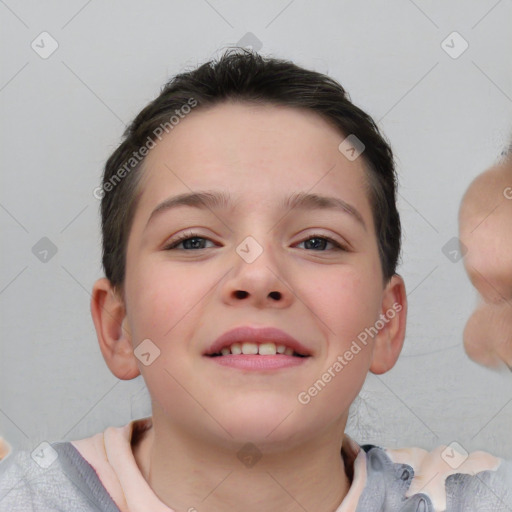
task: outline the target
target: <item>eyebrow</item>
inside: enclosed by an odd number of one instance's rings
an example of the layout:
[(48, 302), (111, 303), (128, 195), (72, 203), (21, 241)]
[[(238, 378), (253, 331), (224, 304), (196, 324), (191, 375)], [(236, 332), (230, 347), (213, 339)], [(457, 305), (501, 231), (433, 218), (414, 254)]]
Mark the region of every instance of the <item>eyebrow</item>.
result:
[[(152, 220), (164, 212), (180, 207), (185, 206), (206, 210), (227, 209), (232, 203), (230, 195), (221, 191), (195, 191), (197, 192), (185, 193), (171, 197), (160, 203), (152, 212), (147, 222), (146, 228)], [(351, 215), (366, 230), (366, 225), (361, 214), (354, 206), (339, 198), (330, 196), (300, 192), (293, 195), (284, 200), (281, 204), (281, 208), (286, 209), (292, 209), (311, 210), (315, 209), (334, 210), (338, 210)]]

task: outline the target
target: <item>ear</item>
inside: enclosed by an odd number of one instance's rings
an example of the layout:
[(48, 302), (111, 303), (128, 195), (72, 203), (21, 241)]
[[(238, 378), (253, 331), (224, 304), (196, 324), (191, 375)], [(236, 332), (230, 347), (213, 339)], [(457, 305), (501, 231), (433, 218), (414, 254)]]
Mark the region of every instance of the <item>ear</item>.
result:
[(384, 324), (379, 330), (374, 340), (374, 344), (372, 360), (370, 371), (375, 374), (382, 374), (388, 371), (395, 365), (403, 346), (405, 335), (407, 308), (407, 303), (404, 280), (396, 273), (390, 280), (384, 289), (381, 314), (379, 318), (376, 322), (376, 326), (380, 326)]
[(96, 331), (100, 349), (107, 365), (113, 374), (121, 380), (130, 380), (139, 375), (140, 371), (133, 350), (131, 339), (131, 334), (127, 320), (125, 304), (123, 299), (113, 287), (108, 279), (103, 278), (96, 281), (93, 287), (91, 302), (91, 312)]

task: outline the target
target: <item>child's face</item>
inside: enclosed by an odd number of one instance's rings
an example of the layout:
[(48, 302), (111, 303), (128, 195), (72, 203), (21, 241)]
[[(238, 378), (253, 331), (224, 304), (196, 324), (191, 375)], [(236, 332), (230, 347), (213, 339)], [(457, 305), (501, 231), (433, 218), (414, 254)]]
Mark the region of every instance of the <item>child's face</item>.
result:
[[(306, 404), (299, 402), (298, 395), (306, 391), (342, 356), (365, 328), (373, 326), (383, 310), (384, 288), (371, 209), (366, 190), (362, 157), (350, 162), (337, 148), (344, 137), (315, 113), (282, 107), (224, 104), (191, 113), (146, 156), (142, 193), (128, 241), (125, 288), (127, 325), (134, 348), (148, 338), (160, 349), (160, 355), (148, 366), (138, 363), (153, 400), (153, 413), (167, 412), (166, 420), (198, 436), (263, 443), (281, 441), (295, 442), (322, 431), (326, 426), (344, 428), (349, 406), (359, 391), (372, 364), (373, 339), (365, 346)], [(299, 340), (313, 354), (297, 366), (264, 371), (242, 370), (224, 366), (204, 354), (220, 335), (238, 326), (275, 326)], [(228, 206), (216, 208), (181, 206), (151, 215), (158, 205), (174, 196), (201, 191), (221, 192), (232, 197)], [(282, 204), (297, 193), (331, 196), (350, 204), (356, 214), (340, 209), (292, 209)], [(246, 262), (236, 249), (249, 236), (261, 246), (262, 252), (253, 262)], [(205, 240), (188, 241), (171, 250), (165, 249), (175, 238), (190, 231)], [(324, 236), (332, 238), (349, 250), (338, 249), (330, 242), (307, 239)]]
[(464, 331), (464, 347), (470, 358), (483, 365), (497, 369), (512, 370), (512, 271), (510, 255), (512, 251), (512, 233), (510, 229), (512, 218), (512, 163), (510, 159), (492, 167), (475, 178), (464, 195), (459, 212), (459, 223), (460, 239), (467, 252), (463, 260), (466, 271), (481, 300), (478, 306), (467, 322)]

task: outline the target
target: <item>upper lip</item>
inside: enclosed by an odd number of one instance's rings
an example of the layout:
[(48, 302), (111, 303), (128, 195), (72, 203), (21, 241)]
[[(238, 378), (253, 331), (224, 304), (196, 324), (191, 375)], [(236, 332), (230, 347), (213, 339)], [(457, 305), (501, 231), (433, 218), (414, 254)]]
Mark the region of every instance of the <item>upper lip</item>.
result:
[(241, 343), (247, 342), (258, 343), (272, 342), (277, 345), (281, 344), (291, 348), (297, 353), (304, 356), (310, 356), (311, 354), (309, 350), (297, 340), (282, 330), (272, 327), (261, 327), (257, 328), (248, 326), (243, 326), (232, 329), (226, 332), (216, 339), (207, 350), (204, 355), (212, 355), (220, 352), (222, 348), (229, 347), (236, 342)]

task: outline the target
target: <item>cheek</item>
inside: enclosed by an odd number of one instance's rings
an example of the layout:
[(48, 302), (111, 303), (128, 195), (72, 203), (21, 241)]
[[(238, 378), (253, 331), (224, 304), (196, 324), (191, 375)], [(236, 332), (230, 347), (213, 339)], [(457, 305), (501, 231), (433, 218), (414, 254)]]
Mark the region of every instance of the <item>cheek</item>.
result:
[(201, 280), (198, 275), (180, 271), (179, 267), (167, 265), (154, 261), (148, 260), (147, 264), (140, 264), (127, 281), (127, 296), (129, 300), (130, 315), (133, 332), (140, 338), (153, 338), (162, 340), (172, 335), (174, 331), (179, 330), (179, 321), (191, 311), (199, 300), (198, 296), (204, 288), (200, 286)]
[(347, 266), (336, 272), (332, 272), (317, 280), (318, 285), (314, 289), (314, 301), (313, 310), (317, 312), (331, 332), (329, 335), (346, 341), (348, 337), (356, 336), (363, 329), (374, 322), (378, 316), (380, 309), (380, 298), (381, 290), (378, 285), (378, 277), (370, 272), (363, 273), (359, 269)]

